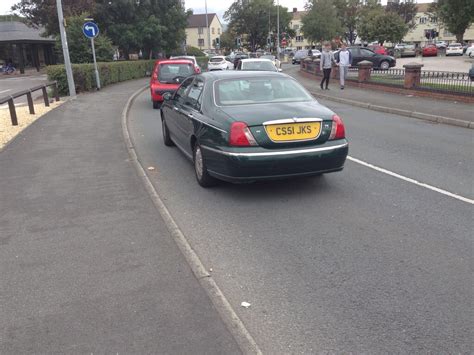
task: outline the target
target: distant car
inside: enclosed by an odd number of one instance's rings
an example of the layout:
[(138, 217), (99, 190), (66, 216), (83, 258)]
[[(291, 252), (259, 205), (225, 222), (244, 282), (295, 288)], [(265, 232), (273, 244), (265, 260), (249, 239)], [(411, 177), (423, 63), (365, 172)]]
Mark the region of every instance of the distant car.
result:
[[(396, 65), (396, 60), (394, 57), (385, 55), (378, 54), (374, 52), (369, 49), (361, 47), (350, 47), (347, 49), (351, 52), (352, 60), (351, 66), (356, 68), (358, 63), (365, 60), (373, 63), (373, 69), (379, 69), (386, 70)], [(337, 61), (339, 55), (339, 51), (335, 51), (334, 55)]]
[[(197, 183), (203, 187), (210, 187), (216, 183), (216, 179), (236, 183), (246, 183), (261, 180), (286, 179), (305, 176), (314, 176), (343, 170), (349, 148), (342, 119), (332, 111), (318, 102), (302, 85), (292, 78), (282, 73), (258, 72), (215, 71), (200, 74), (186, 80), (174, 95), (167, 94), (161, 112), (163, 143), (167, 146), (176, 145), (179, 149), (193, 164)], [(175, 163), (170, 160), (170, 165)]]
[(209, 59), (208, 64), (208, 69), (209, 71), (216, 70), (228, 70), (233, 69), (233, 63), (227, 60), (226, 57), (222, 56), (214, 56)]
[(461, 44), (459, 43), (450, 43), (446, 49), (446, 56), (453, 55), (463, 55), (463, 49)]
[(262, 59), (268, 59), (272, 61), (274, 65), (278, 68), (281, 68), (281, 64), (280, 60), (273, 55), (266, 54), (259, 57)]
[(446, 41), (436, 41), (435, 44), (438, 49), (446, 49), (448, 45)]
[(292, 64), (300, 64), (302, 60), (308, 56), (308, 50), (300, 50), (296, 51), (292, 59)]
[(174, 93), (185, 79), (191, 75), (198, 73), (192, 61), (180, 59), (172, 59), (168, 60), (159, 60), (155, 62), (150, 81), (150, 91), (153, 108), (158, 109), (163, 101), (163, 95), (166, 93)]
[(280, 69), (279, 69), (274, 65), (272, 61), (268, 59), (254, 58), (250, 58), (248, 59), (242, 59), (239, 63), (236, 69), (236, 70), (247, 71), (264, 71), (277, 72), (282, 70)]
[(432, 56), (437, 56), (438, 54), (438, 49), (435, 44), (426, 44), (422, 49), (422, 55), (423, 57)]
[(201, 71), (201, 69), (197, 62), (197, 60), (195, 56), (171, 56), (170, 59), (180, 59), (191, 60), (193, 63), (195, 67), (196, 73), (200, 73)]
[(388, 53), (387, 49), (383, 46), (379, 45), (369, 45), (367, 48), (378, 54), (384, 55), (388, 55)]
[(472, 44), (471, 45), (471, 46), (467, 48), (465, 54), (470, 57), (474, 57), (474, 43)]
[(416, 55), (416, 50), (415, 45), (411, 44), (399, 44), (395, 46), (395, 49), (400, 51), (400, 56), (403, 57), (415, 57)]

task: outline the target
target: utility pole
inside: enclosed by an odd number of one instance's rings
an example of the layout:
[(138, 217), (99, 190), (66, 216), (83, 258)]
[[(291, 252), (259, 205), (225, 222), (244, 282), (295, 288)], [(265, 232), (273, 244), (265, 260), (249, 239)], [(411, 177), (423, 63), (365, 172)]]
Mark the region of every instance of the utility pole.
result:
[(205, 11), (206, 23), (207, 31), (208, 47), (209, 51), (211, 48), (210, 31), (208, 19), (207, 4), (207, 0), (205, 0)]
[(279, 15), (279, 0), (277, 0), (277, 40), (278, 44), (277, 49), (277, 57), (280, 58), (280, 38)]
[(69, 91), (69, 95), (72, 97), (76, 96), (75, 86), (72, 69), (70, 60), (66, 33), (64, 20), (61, 0), (56, 0), (57, 9), (58, 17), (60, 32), (62, 46), (63, 50), (63, 54), (66, 72), (68, 84)]

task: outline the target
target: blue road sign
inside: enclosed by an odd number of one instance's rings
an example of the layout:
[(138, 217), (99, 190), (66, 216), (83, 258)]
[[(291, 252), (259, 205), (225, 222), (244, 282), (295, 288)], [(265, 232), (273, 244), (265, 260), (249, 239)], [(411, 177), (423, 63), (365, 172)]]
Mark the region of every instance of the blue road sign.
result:
[(99, 33), (99, 29), (96, 23), (92, 22), (85, 22), (83, 26), (83, 31), (84, 35), (88, 38), (95, 38)]

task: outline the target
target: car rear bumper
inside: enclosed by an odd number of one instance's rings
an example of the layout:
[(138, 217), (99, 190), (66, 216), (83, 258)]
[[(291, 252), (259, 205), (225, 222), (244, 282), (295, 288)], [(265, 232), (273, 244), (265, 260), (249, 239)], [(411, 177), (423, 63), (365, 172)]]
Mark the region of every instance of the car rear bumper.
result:
[(178, 86), (175, 87), (177, 88), (162, 88), (155, 86), (151, 86), (150, 89), (151, 97), (152, 101), (157, 101), (161, 102), (165, 99), (163, 99), (163, 94), (168, 92), (172, 94), (176, 91)]
[(217, 149), (202, 145), (204, 156), (209, 173), (219, 179), (231, 182), (248, 182), (260, 180), (266, 180), (281, 179), (302, 176), (309, 176), (338, 171), (342, 170), (348, 153), (348, 143), (346, 139), (326, 143), (320, 146), (291, 149), (272, 150), (259, 147), (245, 148), (233, 148)]

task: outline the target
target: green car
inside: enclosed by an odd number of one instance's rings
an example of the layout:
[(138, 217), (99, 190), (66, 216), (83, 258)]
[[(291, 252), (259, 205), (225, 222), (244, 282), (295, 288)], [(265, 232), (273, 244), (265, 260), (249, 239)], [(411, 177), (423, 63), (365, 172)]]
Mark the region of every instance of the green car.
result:
[(224, 72), (207, 72), (187, 78), (174, 94), (166, 94), (164, 103), (161, 108), (162, 130), (164, 144), (168, 146), (176, 146), (193, 162), (197, 181), (202, 187), (208, 187), (220, 180), (236, 183), (317, 175), (342, 170), (348, 153), (348, 143), (345, 137), (345, 130), (343, 122), (335, 113), (318, 103), (297, 81), (285, 74), (273, 72), (222, 71)]

